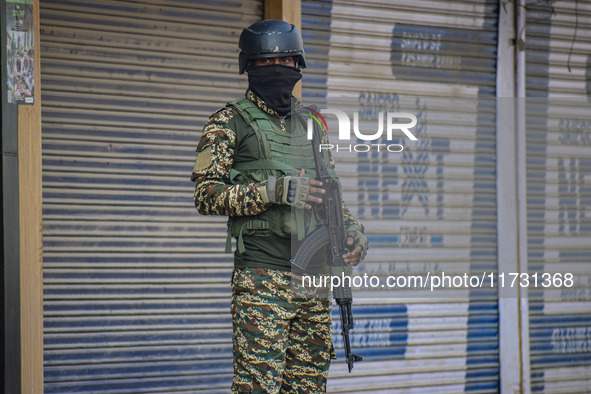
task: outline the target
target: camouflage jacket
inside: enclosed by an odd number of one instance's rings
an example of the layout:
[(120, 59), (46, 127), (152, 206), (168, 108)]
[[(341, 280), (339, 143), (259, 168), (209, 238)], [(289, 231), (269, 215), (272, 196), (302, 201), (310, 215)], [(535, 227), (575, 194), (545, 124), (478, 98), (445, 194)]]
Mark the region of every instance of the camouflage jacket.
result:
[[(230, 177), (230, 172), (236, 156), (240, 151), (240, 143), (237, 139), (237, 129), (241, 127), (249, 127), (235, 109), (224, 107), (214, 113), (204, 127), (202, 137), (197, 148), (197, 159), (190, 179), (195, 182), (194, 202), (199, 213), (206, 215), (222, 215), (233, 216), (258, 215), (270, 207), (271, 203), (265, 202), (262, 195), (266, 182), (243, 184), (232, 184)], [(246, 90), (246, 97), (267, 113), (286, 131), (286, 126), (277, 112), (270, 108), (250, 90)], [(343, 203), (343, 210), (347, 229), (356, 230), (363, 232), (363, 227), (351, 214), (349, 210)], [(334, 161), (331, 156), (329, 166), (334, 167)], [(325, 133), (323, 143), (328, 143), (328, 139)]]

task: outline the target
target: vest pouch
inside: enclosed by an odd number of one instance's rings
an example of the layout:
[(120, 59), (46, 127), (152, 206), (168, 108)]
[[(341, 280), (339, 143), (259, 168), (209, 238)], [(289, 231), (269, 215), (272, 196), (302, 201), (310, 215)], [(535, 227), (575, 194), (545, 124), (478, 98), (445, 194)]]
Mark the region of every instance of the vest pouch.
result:
[(265, 213), (254, 216), (240, 216), (230, 217), (228, 221), (228, 233), (227, 235), (225, 253), (231, 253), (231, 241), (232, 237), (237, 238), (237, 249), (240, 254), (244, 253), (245, 249), (243, 238), (244, 235), (250, 236), (269, 237), (271, 234), (270, 225), (269, 221), (265, 218)]
[(270, 227), (273, 233), (281, 237), (288, 238), (292, 237), (292, 235), (297, 236), (297, 239), (301, 241), (307, 234), (309, 234), (316, 229), (316, 218), (312, 210), (296, 209), (286, 205), (277, 205), (266, 211)]
[(291, 237), (291, 207), (286, 205), (274, 205), (265, 212), (269, 222), (270, 227), (275, 235), (282, 237), (287, 238)]

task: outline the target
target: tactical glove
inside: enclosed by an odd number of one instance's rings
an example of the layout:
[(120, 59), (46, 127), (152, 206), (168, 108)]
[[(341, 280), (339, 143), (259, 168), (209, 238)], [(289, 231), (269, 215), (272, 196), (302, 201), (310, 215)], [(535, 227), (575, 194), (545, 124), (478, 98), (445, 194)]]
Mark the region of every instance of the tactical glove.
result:
[(359, 261), (362, 261), (365, 257), (367, 253), (368, 247), (368, 241), (365, 235), (360, 231), (356, 229), (348, 229), (346, 232), (348, 237), (352, 237), (354, 240), (354, 247), (358, 245), (360, 245), (363, 249)]
[(310, 191), (310, 178), (297, 176), (283, 176), (278, 178), (274, 176), (269, 176), (266, 189), (269, 201), (273, 203), (282, 204), (293, 206), (296, 208), (304, 208), (308, 202), (308, 198)]

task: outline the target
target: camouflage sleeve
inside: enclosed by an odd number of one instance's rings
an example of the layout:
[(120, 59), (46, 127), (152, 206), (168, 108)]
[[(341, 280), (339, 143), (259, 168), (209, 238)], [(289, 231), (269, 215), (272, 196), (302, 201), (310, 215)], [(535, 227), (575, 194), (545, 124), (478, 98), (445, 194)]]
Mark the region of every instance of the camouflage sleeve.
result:
[(240, 184), (233, 185), (230, 178), (230, 171), (233, 165), (236, 146), (236, 132), (229, 127), (228, 123), (235, 113), (230, 108), (224, 108), (214, 114), (204, 128), (202, 137), (197, 148), (197, 159), (190, 179), (195, 182), (194, 203), (200, 214), (236, 216), (255, 215), (265, 211), (271, 204), (263, 200), (262, 190), (267, 182), (260, 183)]
[[(329, 161), (327, 166), (334, 170), (335, 168), (335, 163), (331, 150), (325, 150), (326, 153), (327, 151)], [(325, 145), (325, 146), (329, 144), (328, 134), (326, 129), (322, 126), (322, 139), (321, 143)]]
[(350, 211), (346, 205), (344, 201), (343, 202), (343, 211), (345, 222), (345, 226), (349, 232), (349, 230), (357, 230), (361, 232), (362, 234), (365, 231), (364, 226), (360, 223), (358, 219), (353, 216)]
[(364, 233), (364, 228), (362, 224), (351, 213), (346, 205), (344, 201), (342, 202), (344, 215), (345, 225), (347, 236), (351, 236), (355, 241), (355, 245), (361, 245), (363, 249), (361, 256), (361, 261), (365, 258), (369, 246), (367, 238)]

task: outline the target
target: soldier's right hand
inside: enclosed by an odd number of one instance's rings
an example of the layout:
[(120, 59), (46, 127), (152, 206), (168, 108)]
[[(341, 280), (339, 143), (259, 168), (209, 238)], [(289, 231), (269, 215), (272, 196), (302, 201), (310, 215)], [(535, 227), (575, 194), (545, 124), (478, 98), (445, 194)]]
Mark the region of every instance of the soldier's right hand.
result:
[(317, 195), (324, 195), (325, 190), (321, 188), (322, 182), (305, 177), (305, 171), (302, 169), (299, 176), (283, 176), (278, 178), (270, 176), (267, 185), (267, 192), (270, 202), (289, 205), (301, 209), (312, 209), (312, 204), (318, 204), (322, 202), (322, 198)]

